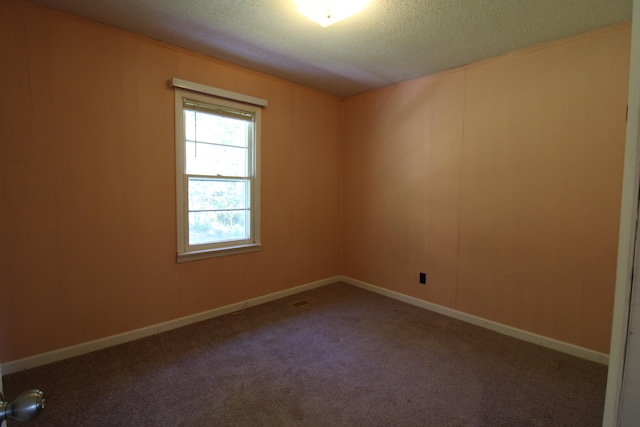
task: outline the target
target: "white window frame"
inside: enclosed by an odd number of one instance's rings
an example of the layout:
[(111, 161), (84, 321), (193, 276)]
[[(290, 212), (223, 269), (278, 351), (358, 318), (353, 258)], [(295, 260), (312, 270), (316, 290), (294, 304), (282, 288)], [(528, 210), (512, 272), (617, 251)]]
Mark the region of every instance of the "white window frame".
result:
[[(268, 101), (174, 78), (170, 83), (175, 90), (176, 170), (176, 199), (177, 247), (177, 262), (181, 262), (257, 251), (261, 249), (260, 232), (260, 143), (261, 111)], [(248, 153), (251, 166), (250, 182), (251, 188), (250, 214), (251, 218), (250, 236), (248, 240), (224, 242), (199, 245), (189, 245), (188, 200), (188, 176), (185, 172), (185, 155), (186, 147), (184, 123), (184, 100), (250, 113), (254, 116), (253, 126), (254, 134), (251, 139)]]

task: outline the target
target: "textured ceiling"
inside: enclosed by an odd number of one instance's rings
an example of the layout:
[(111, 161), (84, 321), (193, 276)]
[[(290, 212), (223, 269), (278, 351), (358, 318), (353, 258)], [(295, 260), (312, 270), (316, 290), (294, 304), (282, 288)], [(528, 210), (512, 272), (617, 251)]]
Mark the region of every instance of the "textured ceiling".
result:
[(452, 68), (483, 59), (606, 26), (631, 20), (632, 0), (372, 0), (363, 12), (324, 29), (296, 12), (293, 0), (31, 0), (36, 3), (128, 30), (206, 54), (343, 97), (356, 94)]

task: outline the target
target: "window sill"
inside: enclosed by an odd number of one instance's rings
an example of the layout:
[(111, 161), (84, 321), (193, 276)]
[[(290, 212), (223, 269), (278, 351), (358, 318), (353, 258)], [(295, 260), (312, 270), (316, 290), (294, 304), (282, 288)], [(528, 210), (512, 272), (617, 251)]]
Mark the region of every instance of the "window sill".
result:
[(177, 263), (187, 262), (216, 257), (226, 256), (258, 251), (261, 250), (261, 243), (251, 244), (215, 249), (210, 249), (199, 251), (177, 253)]

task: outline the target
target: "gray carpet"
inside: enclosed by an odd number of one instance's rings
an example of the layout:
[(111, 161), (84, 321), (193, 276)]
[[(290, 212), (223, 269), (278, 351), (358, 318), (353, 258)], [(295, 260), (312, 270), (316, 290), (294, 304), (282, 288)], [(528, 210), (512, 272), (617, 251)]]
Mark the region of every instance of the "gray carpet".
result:
[[(29, 426), (449, 426), (601, 426), (607, 374), (606, 367), (501, 335), (342, 283), (338, 283), (165, 333), (4, 377), (5, 393), (8, 399), (29, 388), (42, 388), (47, 395), (47, 408)], [(304, 298), (312, 302), (295, 307), (290, 304)], [(9, 426), (27, 425), (11, 420)]]

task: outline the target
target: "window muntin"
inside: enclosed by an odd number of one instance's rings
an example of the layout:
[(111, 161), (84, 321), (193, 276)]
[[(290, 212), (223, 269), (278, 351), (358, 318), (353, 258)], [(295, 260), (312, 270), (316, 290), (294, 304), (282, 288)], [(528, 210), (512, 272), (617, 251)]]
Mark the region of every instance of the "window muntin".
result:
[(180, 262), (181, 255), (211, 251), (211, 256), (226, 255), (226, 251), (234, 252), (258, 249), (259, 245), (259, 186), (257, 182), (259, 166), (258, 160), (260, 107), (242, 104), (203, 95), (176, 90), (176, 110), (178, 205), (178, 257)]

